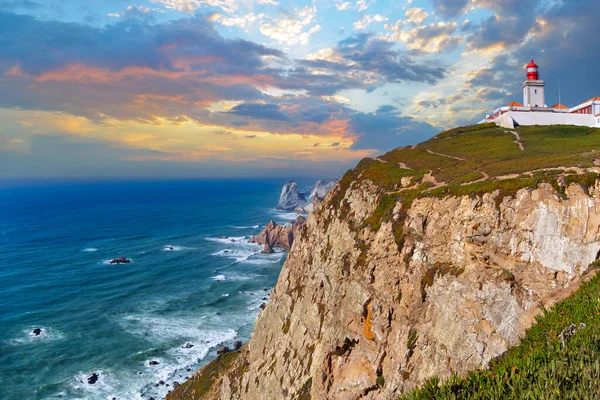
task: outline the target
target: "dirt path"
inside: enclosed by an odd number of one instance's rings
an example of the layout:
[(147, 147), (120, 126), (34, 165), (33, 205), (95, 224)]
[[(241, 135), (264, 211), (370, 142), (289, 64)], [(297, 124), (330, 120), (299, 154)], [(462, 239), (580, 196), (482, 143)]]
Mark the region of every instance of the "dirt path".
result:
[(488, 174), (485, 171), (479, 170), (476, 171), (480, 173), (483, 175), (482, 178), (480, 178), (476, 180), (460, 184), (462, 185), (460, 186), (464, 186), (472, 184), (477, 183), (488, 180), (490, 178)]
[(454, 156), (444, 154), (432, 151), (433, 150), (426, 149), (426, 150), (428, 153), (437, 155), (445, 157), (450, 158), (461, 161), (467, 161), (466, 159)]
[(525, 151), (524, 147), (520, 140), (520, 136), (517, 132), (513, 131), (505, 131), (505, 133), (510, 133), (514, 135), (515, 137), (515, 141), (512, 142), (515, 143), (516, 143), (521, 151)]

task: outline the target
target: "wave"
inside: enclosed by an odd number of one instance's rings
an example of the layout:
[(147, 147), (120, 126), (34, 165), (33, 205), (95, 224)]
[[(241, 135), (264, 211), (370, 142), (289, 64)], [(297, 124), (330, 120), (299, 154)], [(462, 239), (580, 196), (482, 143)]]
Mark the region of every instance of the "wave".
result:
[(237, 226), (233, 225), (230, 227), (237, 229), (259, 229), (260, 227), (260, 225), (256, 224), (258, 225), (246, 226)]
[(215, 275), (217, 276), (213, 276), (212, 279), (216, 281), (223, 281), (227, 280), (227, 277), (224, 275)]
[(196, 248), (191, 247), (179, 246), (169, 245), (165, 245), (162, 250), (165, 251), (178, 251), (189, 250), (193, 250)]
[(85, 248), (81, 251), (86, 252), (94, 252), (98, 250), (99, 249), (92, 247), (88, 247), (90, 248)]
[(224, 237), (209, 237), (205, 238), (206, 240), (224, 244), (233, 245), (243, 245), (248, 244), (247, 237), (245, 236), (232, 237), (226, 236), (222, 236)]
[(247, 260), (252, 256), (260, 252), (258, 247), (254, 249), (226, 249), (218, 251), (211, 254), (214, 256), (220, 256), (235, 259), (238, 263)]
[[(14, 346), (25, 345), (49, 342), (62, 339), (66, 336), (60, 331), (50, 328), (34, 326), (35, 327), (30, 327), (22, 331), (21, 335), (19, 337), (8, 340), (8, 343)], [(36, 335), (32, 332), (38, 327), (41, 331), (40, 335)]]
[[(134, 387), (139, 388), (139, 396), (145, 399), (149, 397), (164, 398), (169, 390), (172, 390), (173, 382), (177, 381), (181, 383), (196, 369), (198, 363), (208, 355), (211, 349), (216, 347), (225, 342), (229, 342), (237, 337), (237, 332), (233, 329), (214, 329), (206, 328), (206, 322), (197, 316), (175, 317), (160, 317), (144, 314), (121, 316), (120, 325), (128, 332), (134, 335), (142, 337), (160, 345), (171, 347), (163, 356), (155, 356), (149, 357), (151, 352), (145, 352), (137, 357), (143, 363), (142, 374), (135, 375), (136, 383)], [(157, 365), (150, 365), (149, 361), (158, 361)], [(161, 380), (165, 384), (157, 384)]]

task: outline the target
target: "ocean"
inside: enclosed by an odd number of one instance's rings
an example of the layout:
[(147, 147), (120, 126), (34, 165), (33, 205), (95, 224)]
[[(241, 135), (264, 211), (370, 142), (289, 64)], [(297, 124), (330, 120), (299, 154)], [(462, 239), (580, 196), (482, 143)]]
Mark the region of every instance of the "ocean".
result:
[[(216, 356), (216, 349), (223, 344), (231, 346), (235, 340), (248, 341), (261, 305), (268, 300), (286, 256), (284, 252), (267, 255), (260, 254), (261, 247), (247, 242), (248, 237), (257, 233), (272, 219), (279, 223), (287, 223), (295, 214), (274, 211), (284, 180), (198, 180), (182, 181), (5, 183), (0, 186), (0, 399), (162, 399), (175, 383), (182, 382), (195, 370)], [(108, 264), (109, 260), (123, 255), (133, 261), (129, 264)], [(308, 189), (315, 180), (297, 180), (301, 188)], [(95, 373), (99, 376), (96, 384), (89, 384), (87, 379)], [(33, 335), (34, 328), (41, 328), (41, 336)]]

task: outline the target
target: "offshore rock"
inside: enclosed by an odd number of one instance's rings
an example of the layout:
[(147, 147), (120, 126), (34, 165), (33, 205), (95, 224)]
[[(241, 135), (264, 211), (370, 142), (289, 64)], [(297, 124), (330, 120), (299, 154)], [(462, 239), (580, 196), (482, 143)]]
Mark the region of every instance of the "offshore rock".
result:
[(337, 179), (327, 179), (325, 180), (318, 180), (313, 188), (310, 193), (309, 198), (311, 201), (317, 198), (324, 199), (331, 190), (337, 184)]
[(281, 210), (291, 211), (299, 207), (301, 208), (305, 207), (308, 203), (304, 195), (300, 191), (295, 181), (288, 181), (284, 186), (282, 190), (278, 204), (276, 209)]
[(277, 224), (271, 220), (266, 226), (261, 233), (250, 238), (248, 242), (264, 245), (268, 245), (271, 247), (279, 247), (288, 250), (290, 249), (294, 240), (295, 236), (297, 236), (306, 222), (305, 218), (299, 215), (295, 220), (290, 221), (290, 225), (282, 226)]
[(123, 256), (120, 257), (116, 258), (115, 258), (109, 261), (110, 264), (124, 264), (131, 263), (131, 260), (130, 260)]
[(273, 254), (274, 252), (274, 251), (270, 244), (265, 242), (263, 250), (260, 252), (263, 254)]

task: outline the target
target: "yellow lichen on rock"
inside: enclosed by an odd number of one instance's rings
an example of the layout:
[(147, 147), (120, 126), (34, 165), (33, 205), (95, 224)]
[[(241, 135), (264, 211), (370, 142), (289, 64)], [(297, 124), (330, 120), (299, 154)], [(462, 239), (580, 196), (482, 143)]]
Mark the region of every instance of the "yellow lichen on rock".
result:
[(372, 329), (373, 325), (372, 324), (372, 311), (371, 309), (372, 307), (370, 302), (367, 306), (367, 314), (365, 318), (364, 325), (363, 334), (365, 338), (369, 340), (373, 340), (375, 339), (375, 335)]

